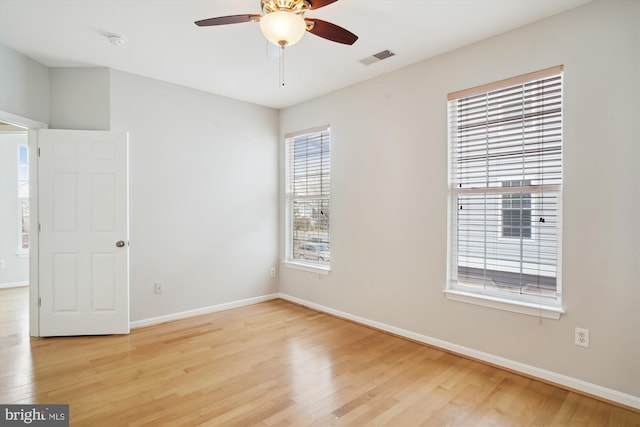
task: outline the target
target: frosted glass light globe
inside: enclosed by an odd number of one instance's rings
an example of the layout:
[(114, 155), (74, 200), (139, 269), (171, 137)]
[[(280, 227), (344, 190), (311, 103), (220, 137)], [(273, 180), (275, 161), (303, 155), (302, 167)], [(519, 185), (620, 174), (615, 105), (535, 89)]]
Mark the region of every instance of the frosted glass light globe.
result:
[(299, 15), (284, 11), (279, 11), (267, 14), (260, 19), (260, 25), (262, 33), (271, 43), (284, 47), (293, 45), (300, 41), (306, 30), (306, 25), (303, 18)]

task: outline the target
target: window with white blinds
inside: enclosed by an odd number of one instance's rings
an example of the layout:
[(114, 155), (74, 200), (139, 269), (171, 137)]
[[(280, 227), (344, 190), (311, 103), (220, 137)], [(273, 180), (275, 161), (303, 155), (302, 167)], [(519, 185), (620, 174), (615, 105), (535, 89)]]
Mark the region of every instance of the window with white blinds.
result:
[(450, 213), (448, 289), (476, 292), (519, 300), (547, 298), (550, 304), (559, 303), (560, 289), (560, 199), (562, 180), (562, 66), (549, 69), (449, 95), (449, 153)]
[(329, 127), (324, 127), (286, 136), (286, 187), (287, 209), (287, 260), (328, 266), (330, 262), (330, 151), (331, 140)]

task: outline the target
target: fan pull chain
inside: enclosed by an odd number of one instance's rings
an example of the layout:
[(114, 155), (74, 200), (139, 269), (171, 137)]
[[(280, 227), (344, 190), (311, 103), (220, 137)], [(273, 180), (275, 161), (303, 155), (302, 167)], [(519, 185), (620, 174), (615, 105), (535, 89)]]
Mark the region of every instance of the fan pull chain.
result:
[(280, 58), (279, 69), (280, 86), (283, 87), (285, 86), (284, 74), (285, 72), (285, 48), (284, 44), (282, 45), (281, 46), (281, 53)]

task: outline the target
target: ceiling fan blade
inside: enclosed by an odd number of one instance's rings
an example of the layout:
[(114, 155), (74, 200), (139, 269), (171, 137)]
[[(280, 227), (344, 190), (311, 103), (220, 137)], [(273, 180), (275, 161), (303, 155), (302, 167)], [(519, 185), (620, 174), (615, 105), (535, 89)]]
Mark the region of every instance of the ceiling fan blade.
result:
[(317, 19), (306, 18), (305, 21), (313, 22), (313, 27), (308, 31), (315, 35), (335, 42), (349, 45), (353, 45), (357, 40), (358, 36), (343, 28), (329, 22)]
[(339, 0), (308, 0), (311, 6), (310, 9), (313, 10), (326, 6), (335, 2)]
[(249, 22), (260, 19), (261, 15), (255, 14), (244, 14), (242, 15), (235, 15), (219, 17), (211, 18), (197, 21), (194, 23), (198, 26), (211, 26), (233, 24), (240, 23)]

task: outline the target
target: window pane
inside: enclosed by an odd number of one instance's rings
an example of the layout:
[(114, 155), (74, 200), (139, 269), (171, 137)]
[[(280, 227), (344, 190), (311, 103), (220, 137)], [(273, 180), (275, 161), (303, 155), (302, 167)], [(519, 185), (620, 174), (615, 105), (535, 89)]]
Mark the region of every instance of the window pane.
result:
[(19, 250), (27, 250), (29, 247), (29, 174), (28, 151), (28, 147), (21, 144), (18, 148), (18, 160), (17, 164), (18, 176), (18, 186), (17, 190), (19, 215), (20, 221), (20, 230), (18, 246)]
[(329, 194), (330, 184), (330, 164), (329, 137), (328, 132), (324, 132), (314, 135), (304, 135), (293, 139), (293, 165), (292, 169), (293, 189), (294, 196), (300, 197), (305, 196), (323, 196)]
[(18, 181), (28, 181), (29, 177), (28, 158), (28, 146), (18, 146)]
[(558, 237), (559, 233), (558, 200), (562, 174), (562, 75), (558, 74), (527, 82), (455, 99), (450, 98), (449, 132), (451, 196), (456, 210), (452, 219), (454, 241), (450, 242), (453, 264), (450, 270), (450, 283), (476, 284), (485, 289), (525, 291), (535, 289), (557, 290)]
[(328, 200), (306, 200), (304, 201), (294, 201), (293, 259), (306, 259), (316, 261), (322, 261), (326, 262), (330, 261), (329, 222)]
[(328, 129), (286, 139), (287, 151), (287, 186), (289, 237), (287, 249), (288, 258), (294, 260), (307, 260), (327, 264), (330, 260), (330, 212), (329, 208), (330, 180), (330, 135)]
[(20, 204), (21, 208), (21, 249), (29, 249), (29, 216), (30, 215), (29, 208), (29, 200), (22, 200)]

